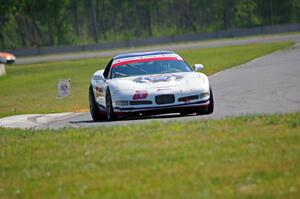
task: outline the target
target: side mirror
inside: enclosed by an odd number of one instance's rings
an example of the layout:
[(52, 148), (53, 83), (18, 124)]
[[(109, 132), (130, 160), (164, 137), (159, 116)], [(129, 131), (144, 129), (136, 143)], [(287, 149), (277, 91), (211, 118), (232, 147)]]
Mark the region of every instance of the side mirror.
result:
[(194, 64), (194, 70), (196, 71), (200, 71), (204, 69), (204, 66), (201, 64)]

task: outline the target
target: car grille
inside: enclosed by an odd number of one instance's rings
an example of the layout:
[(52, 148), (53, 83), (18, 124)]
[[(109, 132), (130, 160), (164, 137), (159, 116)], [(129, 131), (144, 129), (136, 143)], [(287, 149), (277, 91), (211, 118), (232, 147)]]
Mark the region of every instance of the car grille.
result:
[(188, 96), (179, 98), (178, 101), (181, 102), (185, 101), (186, 102), (187, 101), (199, 99), (199, 95), (195, 95), (191, 96)]
[(165, 94), (167, 95), (159, 95), (155, 97), (155, 100), (156, 104), (170, 104), (175, 102), (175, 98), (174, 95), (170, 94)]
[(147, 100), (143, 100), (141, 101), (130, 101), (130, 105), (143, 105), (152, 104), (152, 101)]

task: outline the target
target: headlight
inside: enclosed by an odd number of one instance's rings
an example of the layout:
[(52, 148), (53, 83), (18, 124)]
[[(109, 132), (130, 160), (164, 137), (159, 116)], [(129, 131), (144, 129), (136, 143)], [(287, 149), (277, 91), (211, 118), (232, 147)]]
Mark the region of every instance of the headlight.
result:
[(129, 105), (129, 101), (121, 100), (123, 101), (116, 101), (115, 104), (117, 106), (128, 106)]
[(199, 99), (203, 99), (209, 97), (209, 93), (201, 93), (199, 97), (201, 98)]

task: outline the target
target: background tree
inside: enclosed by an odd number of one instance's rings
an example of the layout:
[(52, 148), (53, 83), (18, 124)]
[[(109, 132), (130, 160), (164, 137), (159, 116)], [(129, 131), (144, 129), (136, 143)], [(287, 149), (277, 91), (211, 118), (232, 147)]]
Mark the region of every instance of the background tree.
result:
[(109, 41), (115, 41), (149, 37), (157, 37), (167, 35), (175, 35), (189, 33), (209, 32), (237, 28), (279, 24), (300, 23), (300, 0), (287, 0), (283, 1), (277, 0), (0, 0), (0, 49), (29, 48), (29, 47), (95, 43)]

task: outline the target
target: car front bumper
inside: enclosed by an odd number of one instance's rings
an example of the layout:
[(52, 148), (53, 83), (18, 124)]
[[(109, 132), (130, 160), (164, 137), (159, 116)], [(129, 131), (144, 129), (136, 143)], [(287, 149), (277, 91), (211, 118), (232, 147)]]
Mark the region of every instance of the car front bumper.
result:
[(210, 103), (210, 100), (205, 100), (207, 101), (203, 101), (185, 104), (180, 104), (164, 106), (156, 106), (144, 108), (145, 107), (133, 107), (127, 108), (115, 107), (114, 110), (115, 114), (120, 115), (136, 115), (140, 114), (145, 115), (153, 115), (171, 113), (190, 112), (206, 111), (207, 110)]

